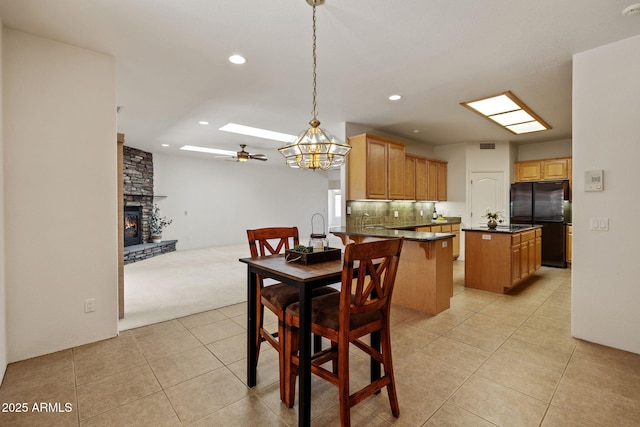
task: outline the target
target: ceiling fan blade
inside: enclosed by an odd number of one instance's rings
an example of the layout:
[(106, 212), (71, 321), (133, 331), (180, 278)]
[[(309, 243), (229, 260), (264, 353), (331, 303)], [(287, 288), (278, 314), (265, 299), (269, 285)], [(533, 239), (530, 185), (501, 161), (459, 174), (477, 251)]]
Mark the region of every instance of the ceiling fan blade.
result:
[(269, 159), (263, 154), (250, 154), (249, 157), (251, 159), (259, 160), (263, 161), (267, 161)]

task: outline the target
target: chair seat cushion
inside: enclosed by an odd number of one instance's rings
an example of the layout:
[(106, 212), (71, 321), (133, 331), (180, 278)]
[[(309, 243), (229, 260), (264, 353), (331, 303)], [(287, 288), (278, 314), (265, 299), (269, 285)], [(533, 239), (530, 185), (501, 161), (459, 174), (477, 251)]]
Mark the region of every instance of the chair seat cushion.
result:
[[(339, 317), (340, 295), (339, 291), (312, 299), (312, 305), (311, 322), (337, 331), (339, 330)], [(350, 324), (350, 329), (356, 329), (369, 323), (373, 322), (382, 318), (382, 313), (379, 309), (370, 312), (351, 315)], [(299, 316), (300, 307), (298, 301), (289, 305), (286, 309), (286, 314), (295, 316)], [(352, 294), (352, 302), (354, 298)]]
[[(271, 285), (265, 286), (261, 291), (261, 297), (267, 301), (273, 306), (283, 311), (291, 304), (297, 302), (299, 298), (298, 288), (281, 283)], [(314, 289), (312, 295), (315, 297), (325, 295), (332, 293), (339, 293), (336, 289), (326, 286)]]

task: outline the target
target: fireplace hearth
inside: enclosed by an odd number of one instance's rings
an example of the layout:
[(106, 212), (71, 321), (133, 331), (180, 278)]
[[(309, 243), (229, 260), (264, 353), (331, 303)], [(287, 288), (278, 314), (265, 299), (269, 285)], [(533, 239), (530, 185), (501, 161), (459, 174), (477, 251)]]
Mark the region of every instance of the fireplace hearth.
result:
[(142, 206), (124, 206), (124, 247), (141, 244), (143, 241), (142, 234), (143, 236), (142, 217)]

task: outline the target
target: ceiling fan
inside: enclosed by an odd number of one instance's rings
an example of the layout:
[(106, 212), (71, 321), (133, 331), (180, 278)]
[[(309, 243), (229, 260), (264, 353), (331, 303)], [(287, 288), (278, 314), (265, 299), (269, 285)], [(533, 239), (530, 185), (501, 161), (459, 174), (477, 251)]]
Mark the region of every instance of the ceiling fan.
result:
[[(249, 160), (253, 160), (268, 161), (266, 155), (262, 154), (252, 154), (246, 151), (245, 150), (246, 144), (240, 144), (241, 150), (235, 153), (235, 155), (230, 153), (230, 159), (234, 159), (238, 162), (245, 162)], [(227, 156), (220, 156), (223, 157), (229, 157)]]

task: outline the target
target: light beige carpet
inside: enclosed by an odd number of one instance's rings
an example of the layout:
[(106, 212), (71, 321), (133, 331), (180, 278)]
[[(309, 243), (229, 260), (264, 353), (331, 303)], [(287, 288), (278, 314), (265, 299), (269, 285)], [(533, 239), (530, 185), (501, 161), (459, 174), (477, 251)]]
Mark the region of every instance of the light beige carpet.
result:
[(189, 315), (245, 301), (247, 297), (246, 286), (246, 266), (237, 260), (249, 256), (249, 249), (247, 244), (197, 249), (172, 252), (124, 266), (125, 316), (118, 324), (121, 331)]

